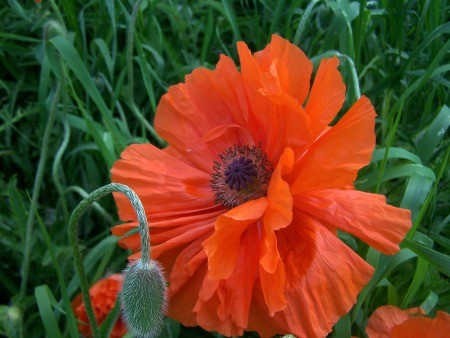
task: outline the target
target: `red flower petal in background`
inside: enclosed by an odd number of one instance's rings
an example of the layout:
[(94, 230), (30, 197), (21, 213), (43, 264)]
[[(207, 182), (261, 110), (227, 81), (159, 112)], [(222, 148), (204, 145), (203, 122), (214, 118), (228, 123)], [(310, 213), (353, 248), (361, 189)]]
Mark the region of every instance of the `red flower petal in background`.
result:
[[(117, 297), (121, 289), (123, 278), (121, 274), (114, 274), (99, 281), (90, 288), (89, 292), (94, 312), (98, 325), (101, 325), (116, 304)], [(72, 307), (78, 321), (78, 328), (80, 333), (87, 337), (92, 337), (92, 333), (81, 293), (72, 302)], [(110, 337), (115, 338), (121, 338), (126, 334), (127, 330), (125, 325), (120, 316), (115, 324), (111, 333)]]
[[(342, 107), (345, 97), (345, 87), (338, 69), (338, 58), (323, 59), (310, 89), (312, 64), (300, 49), (275, 34), (265, 50), (252, 54), (244, 42), (239, 42), (240, 73), (230, 58), (222, 55), (215, 70), (197, 69), (187, 76), (185, 83), (172, 86), (160, 101), (155, 119), (155, 129), (171, 145), (161, 151), (150, 144), (135, 144), (127, 148), (112, 168), (112, 181), (129, 185), (140, 197), (145, 207), (150, 225), (153, 258), (161, 262), (169, 275), (170, 301), (169, 316), (188, 326), (199, 325), (207, 330), (216, 331), (228, 336), (242, 335), (245, 330), (256, 331), (263, 337), (291, 333), (299, 337), (325, 337), (337, 320), (351, 309), (358, 294), (371, 278), (374, 269), (336, 237), (338, 228), (348, 232), (387, 254), (394, 254), (411, 225), (410, 212), (386, 204), (384, 196), (355, 191), (353, 187), (358, 171), (369, 163), (375, 144), (375, 111), (367, 97), (361, 97), (333, 127), (329, 125)], [(126, 198), (116, 195), (120, 219), (132, 222), (114, 227), (113, 234), (121, 236), (137, 226), (134, 212)], [(139, 254), (139, 236), (135, 234), (120, 240), (119, 244)]]
[(442, 338), (450, 336), (450, 315), (442, 311), (438, 311), (435, 319), (424, 316), (424, 311), (420, 308), (414, 308), (406, 310), (402, 310), (394, 306), (387, 305), (378, 308), (369, 319), (366, 331), (369, 338)]

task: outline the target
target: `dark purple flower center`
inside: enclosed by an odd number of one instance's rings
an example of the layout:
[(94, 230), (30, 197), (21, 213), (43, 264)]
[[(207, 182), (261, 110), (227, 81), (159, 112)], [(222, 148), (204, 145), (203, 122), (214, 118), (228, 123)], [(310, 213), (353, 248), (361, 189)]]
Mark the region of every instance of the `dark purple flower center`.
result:
[(255, 165), (251, 159), (244, 157), (239, 157), (239, 159), (235, 159), (228, 166), (225, 172), (225, 182), (230, 189), (234, 189), (238, 192), (242, 189), (246, 189), (250, 184), (254, 183), (255, 179), (257, 175), (257, 170)]
[(273, 170), (273, 166), (260, 146), (246, 146), (236, 145), (227, 149), (221, 154), (219, 154), (220, 162), (215, 161), (213, 167), (215, 172), (211, 176), (211, 187), (215, 194), (215, 199), (217, 204), (221, 204), (228, 208), (232, 208), (248, 201), (254, 199), (267, 195), (267, 190)]

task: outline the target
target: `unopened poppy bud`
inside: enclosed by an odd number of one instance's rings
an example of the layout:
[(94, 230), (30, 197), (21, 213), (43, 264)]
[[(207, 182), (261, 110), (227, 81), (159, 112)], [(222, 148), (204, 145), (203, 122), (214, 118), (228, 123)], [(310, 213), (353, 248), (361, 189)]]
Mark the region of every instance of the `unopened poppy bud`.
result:
[(159, 264), (151, 259), (149, 263), (143, 263), (141, 259), (137, 261), (130, 263), (124, 271), (124, 279), (122, 289), (122, 299), (124, 307), (123, 312), (125, 321), (130, 331), (135, 335), (141, 337), (156, 337), (160, 332), (164, 323), (164, 318), (167, 307), (167, 297), (166, 282), (161, 268)]

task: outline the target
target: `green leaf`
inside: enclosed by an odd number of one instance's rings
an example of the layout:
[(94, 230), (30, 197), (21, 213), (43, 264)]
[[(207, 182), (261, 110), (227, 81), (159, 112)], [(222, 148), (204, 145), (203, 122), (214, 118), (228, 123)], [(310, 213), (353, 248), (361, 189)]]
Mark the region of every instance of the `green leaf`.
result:
[[(420, 157), (402, 148), (394, 147), (390, 147), (388, 150), (388, 159), (405, 159), (410, 161), (416, 164), (422, 164)], [(371, 163), (374, 163), (379, 161), (383, 159), (386, 153), (387, 148), (379, 148), (374, 151), (372, 156)]]
[(415, 142), (417, 146), (417, 153), (422, 160), (426, 164), (436, 151), (437, 147), (439, 143), (446, 133), (450, 125), (450, 109), (448, 106), (444, 105), (441, 109), (432, 123), (422, 130), (415, 138)]
[(106, 338), (109, 337), (113, 329), (116, 322), (120, 315), (121, 302), (121, 298), (122, 297), (118, 296), (114, 307), (107, 316), (101, 326), (100, 331), (101, 336)]
[(44, 240), (51, 257), (53, 267), (55, 269), (62, 295), (65, 311), (64, 311), (67, 317), (68, 328), (72, 338), (76, 338), (79, 336), (77, 326), (76, 319), (74, 314), (72, 308), (69, 296), (67, 292), (66, 286), (61, 268), (58, 262), (51, 239), (43, 222), (37, 211), (35, 209), (35, 214)]
[(420, 306), (425, 312), (427, 314), (428, 314), (433, 310), (437, 303), (439, 299), (438, 295), (432, 291), (431, 291), (425, 300)]
[(450, 277), (450, 256), (426, 247), (420, 244), (413, 240), (406, 238), (404, 241), (404, 246), (408, 248), (415, 253), (420, 257), (421, 257), (437, 268), (437, 269), (448, 277)]
[(345, 315), (346, 316), (341, 317), (334, 327), (333, 332), (334, 330), (333, 337), (336, 338), (350, 338), (351, 336), (351, 325), (350, 318), (349, 314)]
[(16, 186), (17, 180), (15, 176), (10, 179), (8, 186), (8, 197), (9, 197), (12, 214), (14, 220), (17, 225), (17, 229), (19, 233), (23, 243), (25, 236), (25, 226), (27, 221), (28, 213), (27, 209), (26, 209), (22, 198)]
[[(422, 176), (434, 182), (436, 178), (434, 172), (429, 168), (419, 164), (406, 164), (402, 165), (399, 165), (385, 170), (381, 178), (381, 182), (385, 182), (393, 179), (405, 177), (409, 177), (415, 175)], [(373, 172), (362, 177), (357, 181), (357, 185), (358, 189), (364, 190), (368, 190), (376, 186), (378, 182), (379, 172)]]
[(62, 338), (61, 330), (59, 330), (56, 318), (51, 305), (57, 303), (52, 293), (46, 284), (35, 288), (35, 296), (39, 311), (40, 316), (46, 332), (48, 337)]
[(433, 182), (430, 178), (419, 175), (417, 173), (413, 173), (410, 178), (407, 185), (400, 207), (409, 209), (412, 213), (412, 219), (414, 222), (417, 218), (423, 206), (425, 201), (429, 194), (433, 184)]
[(112, 117), (112, 113), (108, 108), (105, 103), (93, 80), (85, 66), (78, 53), (65, 37), (61, 36), (58, 36), (50, 40), (50, 41), (56, 48), (80, 82), (88, 94), (96, 104), (102, 116), (104, 122), (109, 131), (115, 136), (121, 149), (125, 148), (125, 142), (122, 135), (119, 131)]

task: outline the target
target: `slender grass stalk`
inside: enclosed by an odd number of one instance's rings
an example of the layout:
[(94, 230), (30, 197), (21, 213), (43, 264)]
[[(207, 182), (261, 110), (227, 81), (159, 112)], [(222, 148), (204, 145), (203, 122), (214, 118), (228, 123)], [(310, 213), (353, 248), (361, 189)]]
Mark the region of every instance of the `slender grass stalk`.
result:
[(79, 246), (77, 228), (78, 222), (80, 218), (91, 204), (108, 194), (114, 192), (119, 192), (125, 195), (130, 201), (136, 213), (137, 219), (139, 223), (139, 229), (141, 240), (141, 249), (142, 255), (141, 259), (144, 264), (150, 264), (150, 247), (149, 243), (150, 239), (147, 220), (143, 206), (139, 198), (134, 191), (125, 185), (116, 183), (112, 183), (99, 188), (94, 191), (86, 198), (80, 202), (73, 212), (70, 218), (68, 232), (69, 240), (73, 253), (76, 271), (80, 281), (80, 286), (82, 291), (84, 303), (87, 315), (92, 329), (93, 337), (100, 338), (100, 331), (97, 324), (90, 299), (89, 290), (89, 285), (84, 267), (83, 260)]
[(395, 137), (402, 114), (403, 110), (403, 106), (404, 100), (402, 100), (399, 110), (397, 111), (397, 115), (395, 116), (394, 125), (390, 128), (389, 133), (387, 137), (386, 147), (386, 151), (383, 159), (380, 165), (378, 177), (376, 186), (374, 190), (375, 193), (378, 193), (380, 189), (382, 181), (382, 178), (386, 168), (389, 154), (389, 149), (392, 145)]
[(412, 240), (416, 232), (424, 217), (429, 205), (434, 197), (439, 186), (439, 183), (447, 167), (450, 156), (450, 146), (448, 146), (442, 160), (437, 176), (431, 191), (421, 208), (419, 214), (417, 218), (414, 222), (411, 229), (405, 238)]
[(135, 26), (138, 10), (143, 0), (138, 0), (133, 7), (132, 13), (130, 17), (129, 22), (127, 33), (127, 41), (126, 45), (127, 47), (126, 51), (127, 65), (128, 89), (128, 95), (131, 100), (134, 96), (134, 87), (133, 52), (134, 40), (133, 35), (134, 37)]
[(127, 32), (127, 48), (126, 52), (127, 62), (127, 72), (128, 86), (127, 91), (128, 99), (127, 99), (129, 107), (134, 114), (142, 124), (159, 146), (164, 146), (164, 142), (159, 136), (156, 132), (152, 125), (143, 117), (139, 110), (134, 101), (134, 73), (133, 60), (134, 38), (135, 27), (136, 19), (142, 0), (138, 0), (133, 7), (133, 10), (129, 20), (129, 24)]
[(35, 220), (35, 216), (34, 211), (37, 207), (37, 203), (39, 198), (44, 172), (50, 140), (50, 135), (52, 131), (55, 119), (57, 107), (60, 99), (61, 88), (61, 84), (58, 83), (54, 96), (50, 110), (46, 127), (45, 129), (42, 143), (40, 156), (34, 182), (31, 202), (26, 225), (25, 245), (24, 254), (24, 260), (22, 266), (21, 274), (22, 276), (20, 292), (23, 297), (26, 292), (29, 277), (30, 259), (32, 240), (33, 225)]
[(63, 124), (64, 130), (64, 135), (61, 144), (56, 153), (55, 158), (53, 162), (52, 169), (52, 176), (54, 184), (60, 196), (61, 204), (64, 218), (67, 223), (69, 218), (69, 214), (67, 202), (65, 195), (64, 190), (59, 178), (59, 171), (62, 157), (68, 145), (70, 137), (70, 127), (66, 116), (64, 116)]

